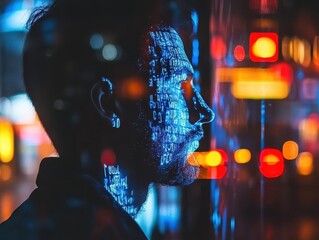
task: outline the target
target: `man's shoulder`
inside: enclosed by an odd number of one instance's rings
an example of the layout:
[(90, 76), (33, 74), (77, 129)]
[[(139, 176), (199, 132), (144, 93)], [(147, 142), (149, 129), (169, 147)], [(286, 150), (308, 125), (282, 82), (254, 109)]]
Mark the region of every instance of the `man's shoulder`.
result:
[(146, 239), (143, 233), (134, 220), (127, 215), (114, 201), (106, 191), (101, 191), (94, 186), (89, 186), (95, 190), (83, 192), (86, 194), (81, 195), (75, 194), (75, 195), (57, 191), (51, 192), (39, 188), (33, 191), (29, 198), (16, 209), (8, 220), (0, 224), (0, 240), (6, 240), (25, 239), (23, 240), (47, 239), (48, 235), (52, 239), (107, 239), (130, 239), (130, 236), (137, 236), (133, 239)]

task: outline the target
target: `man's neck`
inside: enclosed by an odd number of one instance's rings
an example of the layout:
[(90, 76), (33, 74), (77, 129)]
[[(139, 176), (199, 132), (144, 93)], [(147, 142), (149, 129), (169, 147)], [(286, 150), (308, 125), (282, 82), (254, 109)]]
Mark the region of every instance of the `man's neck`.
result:
[(133, 217), (135, 217), (140, 209), (141, 205), (137, 199), (140, 194), (137, 193), (138, 186), (132, 186), (132, 182), (129, 178), (119, 166), (119, 165), (110, 166), (104, 165), (104, 185), (107, 191), (111, 193), (111, 194), (118, 203), (127, 213)]

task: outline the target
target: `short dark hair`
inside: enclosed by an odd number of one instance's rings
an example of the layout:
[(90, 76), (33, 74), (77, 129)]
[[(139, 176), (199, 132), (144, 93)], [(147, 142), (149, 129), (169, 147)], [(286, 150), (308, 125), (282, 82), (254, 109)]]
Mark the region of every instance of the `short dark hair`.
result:
[[(26, 90), (38, 114), (41, 121), (57, 150), (61, 150), (60, 145), (64, 144), (68, 135), (73, 135), (75, 131), (85, 131), (87, 124), (91, 124), (93, 120), (89, 98), (91, 85), (96, 82), (103, 76), (107, 76), (113, 80), (121, 73), (133, 72), (137, 70), (137, 60), (140, 49), (140, 37), (144, 31), (148, 21), (149, 1), (140, 1), (76, 0), (57, 0), (51, 5), (34, 11), (28, 23), (29, 31), (26, 37), (23, 55), (24, 78)], [(119, 46), (123, 52), (121, 58), (114, 61), (106, 61), (101, 56), (101, 51), (94, 50), (90, 45), (90, 37), (96, 32), (112, 43)], [(87, 111), (85, 115), (79, 115), (83, 108)], [(87, 131), (84, 138), (89, 138), (91, 131)], [(79, 139), (70, 139), (70, 141), (78, 141)], [(87, 92), (82, 91), (87, 88)]]

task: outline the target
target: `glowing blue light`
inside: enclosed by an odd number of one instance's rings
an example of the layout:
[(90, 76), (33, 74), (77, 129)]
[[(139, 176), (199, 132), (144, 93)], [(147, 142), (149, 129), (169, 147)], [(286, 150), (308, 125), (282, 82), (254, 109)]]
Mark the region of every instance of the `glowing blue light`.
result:
[(217, 210), (215, 210), (212, 215), (211, 220), (213, 224), (216, 229), (220, 226), (221, 222), (221, 216), (219, 215)]
[(227, 209), (226, 207), (223, 213), (222, 222), (222, 239), (226, 239), (227, 225)]
[(10, 12), (6, 13), (1, 16), (1, 32), (20, 31), (24, 31), (26, 30), (25, 27), (27, 21), (31, 13), (31, 11), (29, 10), (18, 10), (20, 11)]
[(194, 11), (191, 13), (191, 17), (193, 22), (193, 32), (197, 33), (198, 29), (199, 18), (197, 13), (198, 12)]
[(103, 58), (108, 61), (112, 61), (116, 59), (118, 56), (118, 52), (116, 46), (112, 44), (108, 44), (104, 46), (102, 52)]
[(231, 231), (234, 232), (235, 228), (236, 221), (235, 221), (234, 217), (232, 217), (230, 223)]
[(199, 43), (198, 39), (194, 39), (192, 43), (193, 47), (192, 62), (193, 65), (196, 66), (198, 65), (199, 61)]
[(225, 59), (227, 66), (231, 67), (234, 66), (235, 62), (235, 60), (232, 54), (227, 54), (226, 58)]
[(195, 70), (194, 73), (194, 78), (193, 76), (194, 80), (196, 80), (196, 81), (200, 79), (200, 71), (199, 70)]
[(27, 20), (28, 20), (30, 15), (33, 8), (36, 7), (43, 5), (49, 2), (49, 0), (37, 0), (31, 1), (15, 0), (17, 1), (12, 1), (8, 4), (4, 10), (3, 14), (0, 17), (0, 31), (3, 32), (22, 31), (26, 31), (26, 28), (25, 28)]
[(90, 39), (90, 46), (94, 49), (101, 49), (103, 47), (104, 41), (103, 37), (99, 34), (93, 34)]
[(305, 76), (303, 71), (301, 69), (297, 71), (297, 78), (298, 80), (302, 80), (304, 77)]

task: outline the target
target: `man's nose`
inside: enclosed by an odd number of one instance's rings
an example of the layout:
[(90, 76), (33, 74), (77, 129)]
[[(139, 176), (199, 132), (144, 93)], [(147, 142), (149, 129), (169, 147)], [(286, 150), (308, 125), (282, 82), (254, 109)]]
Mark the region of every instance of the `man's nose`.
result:
[(194, 95), (196, 101), (194, 106), (197, 111), (199, 118), (197, 122), (199, 122), (203, 124), (212, 122), (214, 118), (215, 115), (213, 111), (204, 100), (200, 93), (196, 90), (194, 90), (195, 96)]

